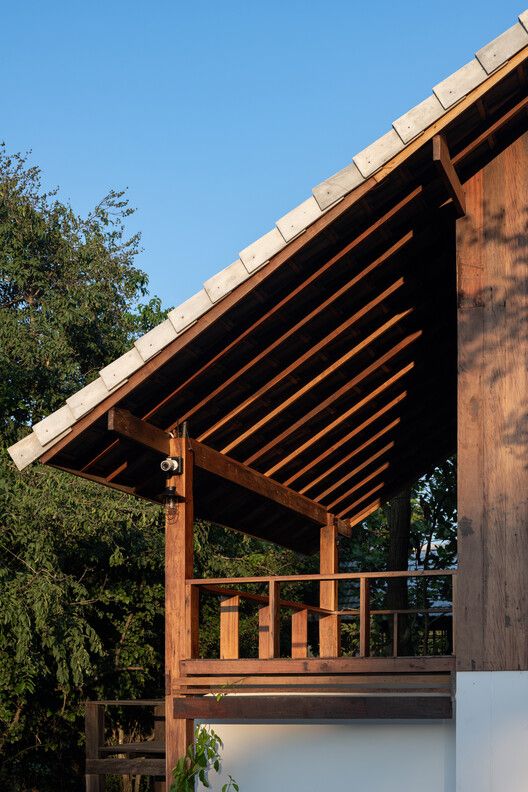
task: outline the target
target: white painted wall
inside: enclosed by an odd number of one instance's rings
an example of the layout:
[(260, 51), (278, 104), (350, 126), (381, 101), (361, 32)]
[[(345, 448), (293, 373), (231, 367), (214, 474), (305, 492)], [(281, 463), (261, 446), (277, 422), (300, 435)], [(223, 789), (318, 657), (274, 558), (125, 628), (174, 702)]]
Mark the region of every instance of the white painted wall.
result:
[(457, 766), (456, 774), (457, 780), (456, 792), (528, 792), (528, 671), (509, 671), (505, 672), (463, 672), (457, 674), (456, 712), (457, 724), (456, 746)]
[[(220, 789), (229, 772), (240, 785), (241, 792), (355, 792), (455, 792), (455, 730), (453, 722), (377, 721), (319, 723), (314, 721), (307, 723), (292, 722), (288, 723), (212, 724), (224, 742), (222, 782), (211, 776), (212, 790)], [(484, 792), (477, 787), (473, 787), (471, 792)], [(504, 786), (501, 792), (514, 792)]]

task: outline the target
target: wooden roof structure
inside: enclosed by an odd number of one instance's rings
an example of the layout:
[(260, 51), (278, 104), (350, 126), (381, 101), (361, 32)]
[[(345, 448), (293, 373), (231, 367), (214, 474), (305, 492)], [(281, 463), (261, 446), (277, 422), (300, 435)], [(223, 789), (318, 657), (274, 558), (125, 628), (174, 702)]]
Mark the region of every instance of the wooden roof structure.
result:
[(164, 499), (165, 478), (158, 464), (170, 446), (170, 437), (186, 430), (195, 458), (194, 496), (196, 515), (308, 553), (318, 547), (320, 526), (331, 512), (343, 534), (456, 448), (456, 383), (457, 379), (455, 219), (464, 212), (464, 183), (496, 153), (528, 128), (527, 106), (528, 10), (513, 27), (478, 52), (473, 60), (435, 87), (432, 95), (395, 122), (389, 132), (355, 157), (349, 166), (314, 189), (312, 197), (277, 222), (276, 228), (244, 250), (232, 265), (207, 281), (200, 292), (170, 313), (168, 319), (138, 340), (132, 349), (100, 372), (100, 377), (67, 400), (66, 405), (34, 426), (31, 433), (9, 450), (19, 469), (36, 460), (159, 503)]

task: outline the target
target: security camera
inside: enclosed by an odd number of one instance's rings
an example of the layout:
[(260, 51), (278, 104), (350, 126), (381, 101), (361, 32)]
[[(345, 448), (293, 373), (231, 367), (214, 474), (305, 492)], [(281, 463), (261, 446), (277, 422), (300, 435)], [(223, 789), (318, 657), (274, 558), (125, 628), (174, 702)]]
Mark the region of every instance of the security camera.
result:
[(182, 457), (168, 457), (160, 463), (161, 470), (166, 473), (181, 474), (183, 471), (183, 462)]

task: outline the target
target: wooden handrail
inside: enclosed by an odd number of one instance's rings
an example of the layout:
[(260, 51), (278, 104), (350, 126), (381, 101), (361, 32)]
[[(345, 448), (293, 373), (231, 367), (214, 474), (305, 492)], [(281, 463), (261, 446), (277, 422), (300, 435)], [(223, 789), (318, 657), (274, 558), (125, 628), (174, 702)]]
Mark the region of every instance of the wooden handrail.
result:
[(432, 577), (453, 576), (457, 574), (457, 569), (448, 570), (425, 570), (403, 571), (367, 572), (336, 573), (320, 574), (319, 573), (300, 575), (267, 576), (257, 577), (239, 577), (225, 578), (187, 579), (186, 584), (196, 586), (206, 586), (211, 585), (257, 583), (268, 585), (273, 582), (284, 583), (319, 581), (330, 581), (372, 579), (386, 579), (408, 577)]
[[(206, 590), (219, 595), (229, 597), (238, 596), (242, 598), (266, 604), (269, 604), (269, 595), (265, 594), (258, 594), (251, 592), (246, 592), (241, 590), (225, 588), (215, 585), (206, 585), (202, 587)], [(280, 599), (278, 604), (282, 607), (287, 608), (291, 608), (297, 610), (307, 610), (316, 613), (320, 613), (328, 615), (334, 612), (316, 605), (311, 605), (303, 602)]]

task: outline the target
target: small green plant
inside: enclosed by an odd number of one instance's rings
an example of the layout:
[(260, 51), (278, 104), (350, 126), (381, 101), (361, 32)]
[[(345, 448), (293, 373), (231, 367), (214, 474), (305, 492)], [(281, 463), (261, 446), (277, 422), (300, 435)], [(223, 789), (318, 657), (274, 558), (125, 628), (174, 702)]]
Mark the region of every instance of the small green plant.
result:
[[(195, 728), (195, 740), (188, 748), (186, 754), (179, 759), (173, 771), (173, 780), (169, 792), (194, 792), (197, 778), (207, 788), (211, 787), (208, 776), (211, 771), (220, 772), (220, 751), (223, 746), (222, 740), (211, 727), (200, 725)], [(222, 785), (221, 792), (239, 792), (239, 786), (229, 774), (229, 780)]]

